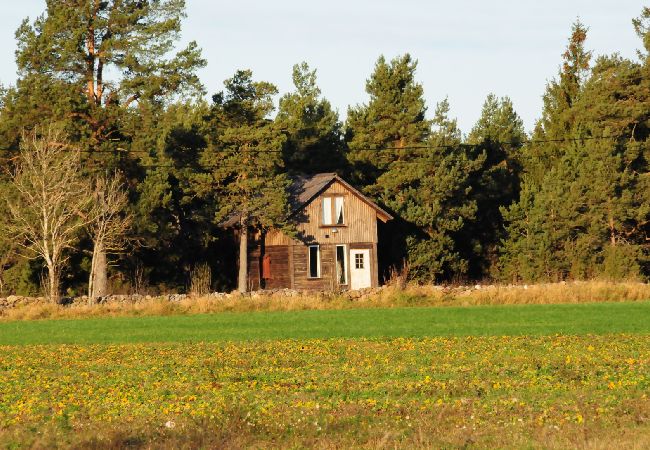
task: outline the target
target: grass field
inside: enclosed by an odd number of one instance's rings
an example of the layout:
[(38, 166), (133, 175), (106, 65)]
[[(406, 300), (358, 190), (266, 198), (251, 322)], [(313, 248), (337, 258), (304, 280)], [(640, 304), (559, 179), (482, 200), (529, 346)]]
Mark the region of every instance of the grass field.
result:
[(268, 339), (358, 338), (448, 336), (515, 335), (633, 333), (650, 333), (650, 302), (560, 305), (543, 305), (375, 309), (209, 314), (136, 317), (97, 318), (80, 320), (56, 320), (0, 322), (0, 345), (39, 344), (70, 344), (205, 341)]
[(230, 313), (209, 315), (0, 322), (0, 447), (13, 448), (225, 448), (346, 448), (355, 447), (378, 448), (650, 448), (650, 302), (635, 303), (444, 308), (408, 308), (270, 313)]

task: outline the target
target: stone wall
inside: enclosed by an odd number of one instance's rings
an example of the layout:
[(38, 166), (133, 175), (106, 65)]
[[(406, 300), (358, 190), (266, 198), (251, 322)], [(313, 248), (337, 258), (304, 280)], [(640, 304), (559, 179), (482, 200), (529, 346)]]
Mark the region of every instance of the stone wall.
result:
[[(326, 299), (336, 297), (344, 297), (352, 299), (363, 299), (378, 294), (383, 288), (369, 288), (356, 291), (349, 291), (335, 292), (331, 291), (317, 292), (311, 290), (305, 291), (286, 289), (263, 290), (242, 294), (236, 291), (230, 293), (216, 292), (201, 296), (194, 296), (186, 294), (171, 294), (155, 296), (134, 294), (130, 295), (112, 295), (104, 297), (98, 299), (98, 304), (134, 304), (156, 300), (176, 302), (191, 298), (198, 298), (205, 297), (217, 299), (246, 298), (244, 297), (259, 298), (267, 297), (271, 298), (294, 297), (316, 297)], [(4, 298), (0, 296), (0, 309), (22, 307), (28, 305), (49, 303), (44, 297), (27, 297), (12, 295)], [(74, 297), (63, 297), (59, 303), (63, 306), (71, 307), (88, 305), (88, 296)]]

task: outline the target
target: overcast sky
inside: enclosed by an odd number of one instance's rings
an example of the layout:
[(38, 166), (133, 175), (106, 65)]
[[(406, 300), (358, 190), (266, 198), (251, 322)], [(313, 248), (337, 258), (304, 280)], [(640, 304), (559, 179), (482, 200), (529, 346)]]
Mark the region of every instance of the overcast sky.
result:
[[(598, 54), (618, 53), (627, 57), (636, 57), (636, 50), (642, 46), (632, 27), (631, 20), (641, 12), (643, 3), (629, 0), (444, 0), (326, 0), (244, 0), (232, 1), (210, 0), (186, 0), (188, 16), (184, 24), (183, 41), (196, 40), (209, 64), (200, 74), (209, 94), (221, 90), (223, 81), (240, 68), (251, 68), (256, 79), (271, 81), (283, 92), (291, 91), (291, 66), (303, 60), (318, 70), (319, 84), (325, 96), (344, 117), (348, 105), (366, 102), (365, 83), (378, 56), (384, 54), (388, 59), (409, 51), (419, 62), (417, 78), (423, 84), (429, 109), (432, 113), (436, 102), (447, 97), (463, 131), (468, 132), (478, 118), (483, 101), (489, 92), (510, 97), (529, 131), (540, 113), (542, 95), (546, 81), (556, 75), (572, 24), (578, 16), (589, 29), (588, 47)], [(14, 59), (14, 32), (24, 17), (34, 18), (45, 9), (45, 0), (0, 0), (3, 4), (0, 19), (0, 84), (13, 84), (16, 77)]]

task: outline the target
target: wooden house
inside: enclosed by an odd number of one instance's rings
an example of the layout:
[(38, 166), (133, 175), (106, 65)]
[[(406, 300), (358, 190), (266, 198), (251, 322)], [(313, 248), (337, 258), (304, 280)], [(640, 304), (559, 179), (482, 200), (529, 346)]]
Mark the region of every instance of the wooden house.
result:
[(250, 238), (248, 265), (249, 286), (250, 290), (285, 288), (313, 290), (356, 289), (379, 286), (377, 246), (378, 240), (377, 221), (389, 221), (393, 217), (333, 172), (295, 178), (290, 189), (290, 199), (292, 211), (290, 218), (297, 228), (297, 235), (293, 238), (276, 229)]

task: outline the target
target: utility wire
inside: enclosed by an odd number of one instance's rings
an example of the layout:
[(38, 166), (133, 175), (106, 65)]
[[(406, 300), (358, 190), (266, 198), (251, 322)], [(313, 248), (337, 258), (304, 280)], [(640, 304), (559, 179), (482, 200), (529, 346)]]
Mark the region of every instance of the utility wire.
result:
[[(451, 144), (427, 145), (428, 144), (403, 146), (354, 148), (353, 151), (400, 151), (419, 150), (434, 149), (473, 148), (481, 147), (488, 142), (492, 144), (513, 146), (550, 143), (579, 142), (595, 140), (607, 140), (619, 138), (623, 136), (618, 135), (616, 136), (595, 136), (579, 138), (545, 139), (514, 141), (488, 141), (476, 144), (461, 143)], [(65, 151), (93, 154), (110, 154), (117, 155), (140, 154), (147, 154), (156, 156), (156, 153), (149, 150), (128, 150), (124, 149), (108, 150), (79, 150), (71, 148), (69, 149), (59, 149)], [(250, 149), (242, 152), (247, 153), (283, 153), (283, 150), (267, 149)], [(236, 153), (241, 150), (219, 149), (212, 149), (211, 153)], [(0, 151), (9, 152), (17, 152), (14, 150), (0, 147)]]
[[(196, 167), (200, 170), (205, 169), (237, 169), (243, 166), (238, 163), (229, 162), (226, 156), (225, 161), (220, 163), (203, 164), (196, 162), (188, 164), (171, 163), (148, 164), (137, 164), (133, 170), (166, 168), (173, 169), (184, 169)], [(473, 144), (459, 143), (457, 144), (425, 145), (415, 145), (399, 147), (357, 148), (352, 151), (411, 151), (437, 149), (480, 148), (486, 143)], [(562, 139), (532, 140), (527, 140), (516, 142), (490, 141), (490, 143), (500, 145), (523, 145), (550, 143), (575, 142), (617, 139), (622, 136), (593, 136), (591, 137)], [(123, 149), (109, 150), (79, 150), (72, 148), (64, 150), (65, 151), (93, 154), (108, 154), (121, 157), (131, 154), (149, 154), (152, 159), (159, 155), (146, 150), (137, 150), (131, 151)], [(247, 153), (282, 153), (284, 150), (260, 149), (246, 150)], [(210, 151), (215, 154), (236, 154), (238, 150), (214, 149)], [(106, 170), (106, 167), (85, 167), (84, 169), (91, 172)], [(0, 163), (15, 161), (18, 155), (7, 158), (0, 157)], [(413, 161), (397, 160), (396, 163), (407, 163), (416, 164), (420, 161)], [(122, 160), (119, 162), (130, 162), (137, 163), (143, 159), (139, 156), (137, 160)], [(87, 161), (92, 165), (99, 163), (99, 161)], [(0, 151), (10, 152), (10, 149), (0, 149)], [(164, 158), (172, 158), (163, 154)]]

